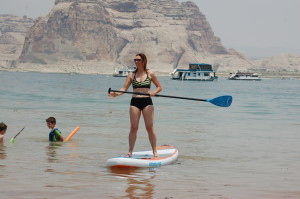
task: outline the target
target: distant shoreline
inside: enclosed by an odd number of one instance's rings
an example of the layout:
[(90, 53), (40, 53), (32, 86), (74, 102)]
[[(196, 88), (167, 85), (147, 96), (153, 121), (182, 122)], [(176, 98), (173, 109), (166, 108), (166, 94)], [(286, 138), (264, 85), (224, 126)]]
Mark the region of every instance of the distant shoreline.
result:
[[(76, 74), (80, 74), (99, 75), (113, 75), (113, 72), (110, 72), (106, 70), (101, 72), (99, 71), (87, 72), (85, 71), (81, 73), (81, 72), (70, 71), (50, 70), (35, 70), (27, 69), (21, 68), (23, 69), (17, 68), (6, 68), (0, 67), (0, 71), (17, 72), (32, 72), (49, 73)], [(257, 72), (260, 77), (263, 78), (285, 79), (300, 79), (300, 72), (284, 71), (270, 71), (266, 72)], [(223, 78), (226, 78), (230, 76), (230, 72), (216, 72), (216, 76)], [(155, 72), (157, 76), (170, 76), (170, 73), (155, 71), (157, 72)]]

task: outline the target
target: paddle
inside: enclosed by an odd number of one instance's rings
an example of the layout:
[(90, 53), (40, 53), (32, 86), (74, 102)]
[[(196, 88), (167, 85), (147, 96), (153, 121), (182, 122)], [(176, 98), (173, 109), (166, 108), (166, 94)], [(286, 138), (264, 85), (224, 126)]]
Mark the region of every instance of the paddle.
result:
[[(164, 97), (171, 98), (182, 99), (189, 100), (200, 101), (209, 102), (217, 106), (224, 107), (228, 107), (231, 105), (232, 101), (232, 96), (227, 95), (218, 97), (211, 99), (202, 99), (192, 98), (182, 97), (174, 96), (162, 95), (156, 94), (155, 97)], [(150, 96), (150, 94), (149, 93), (131, 92), (125, 91), (113, 90), (110, 88), (109, 87), (108, 93), (113, 92), (126, 93), (130, 94), (143, 95)]]
[(19, 130), (21, 131), (10, 140), (10, 143), (14, 143), (16, 137), (22, 132), (25, 127), (23, 127), (22, 130)]

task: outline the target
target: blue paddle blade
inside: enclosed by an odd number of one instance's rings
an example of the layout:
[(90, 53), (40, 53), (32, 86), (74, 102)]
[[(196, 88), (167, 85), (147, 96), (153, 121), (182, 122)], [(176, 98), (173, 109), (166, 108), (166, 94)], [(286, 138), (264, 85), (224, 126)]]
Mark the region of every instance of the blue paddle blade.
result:
[(229, 107), (231, 105), (232, 101), (232, 96), (226, 95), (227, 96), (222, 96), (212, 99), (210, 99), (206, 100), (206, 101), (211, 103), (217, 106), (224, 107)]

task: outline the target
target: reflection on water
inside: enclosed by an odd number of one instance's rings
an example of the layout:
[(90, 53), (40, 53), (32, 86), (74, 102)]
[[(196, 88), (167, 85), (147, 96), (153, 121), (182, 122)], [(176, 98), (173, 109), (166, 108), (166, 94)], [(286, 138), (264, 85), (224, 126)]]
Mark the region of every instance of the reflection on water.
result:
[[(3, 160), (5, 159), (7, 155), (6, 154), (6, 148), (3, 143), (0, 143), (0, 160)], [(6, 166), (1, 164), (0, 164), (0, 169)], [(0, 174), (0, 178), (4, 177), (4, 176)], [(1, 163), (1, 161), (0, 162)]]
[(6, 157), (6, 148), (3, 143), (0, 143), (0, 160), (3, 159), (7, 158)]
[(126, 195), (122, 198), (153, 198), (154, 191), (155, 185), (151, 183), (155, 176), (155, 170), (152, 169), (148, 171), (150, 172), (145, 173), (145, 169), (129, 168), (109, 168), (108, 170), (110, 171), (112, 175), (117, 177), (120, 178), (125, 178), (127, 181), (127, 188), (125, 189)]
[(60, 159), (57, 158), (57, 149), (59, 149), (62, 145), (62, 143), (60, 142), (49, 142), (49, 144), (46, 148), (47, 160), (50, 163), (56, 162)]
[(70, 159), (79, 158), (80, 153), (78, 152), (80, 151), (78, 147), (79, 147), (79, 144), (76, 142), (66, 142), (68, 143), (64, 143), (64, 149), (67, 153), (64, 158), (66, 159)]
[[(63, 165), (70, 165), (70, 167), (75, 166), (80, 162), (80, 155), (79, 150), (80, 152), (78, 145), (80, 144), (73, 142), (66, 142), (68, 143), (62, 142), (49, 142), (49, 144), (46, 148), (47, 162), (52, 163)], [(47, 169), (45, 169), (45, 172), (56, 173), (64, 174), (69, 175), (74, 175), (79, 173), (77, 172), (68, 170), (66, 171), (58, 169), (52, 169), (53, 165), (49, 164)]]
[[(61, 158), (59, 157), (63, 157), (63, 159), (68, 159), (79, 158), (79, 152), (78, 143), (72, 142), (65, 143), (61, 142), (49, 142), (49, 144), (46, 148), (47, 160), (51, 163), (56, 162), (60, 162)], [(61, 153), (63, 154), (59, 154), (59, 152)]]

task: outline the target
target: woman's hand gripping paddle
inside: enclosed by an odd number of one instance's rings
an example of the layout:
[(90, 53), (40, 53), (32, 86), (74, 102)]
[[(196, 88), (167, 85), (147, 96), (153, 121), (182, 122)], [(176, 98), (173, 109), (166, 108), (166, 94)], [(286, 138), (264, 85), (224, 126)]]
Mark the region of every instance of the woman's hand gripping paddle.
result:
[(13, 144), (15, 140), (16, 137), (23, 131), (25, 127), (23, 127), (21, 131), (20, 129), (20, 132), (13, 137), (10, 141), (10, 143), (12, 143)]
[[(224, 107), (229, 107), (231, 105), (232, 101), (232, 96), (227, 95), (218, 97), (211, 99), (202, 99), (192, 98), (182, 97), (174, 96), (162, 95), (156, 94), (155, 97), (165, 97), (170, 98), (183, 99), (187, 100), (202, 101), (209, 102), (217, 106)], [(115, 90), (113, 90), (110, 88), (109, 87), (108, 93), (113, 92), (127, 93), (130, 94), (143, 95), (150, 96), (150, 94), (149, 93), (131, 92)]]

